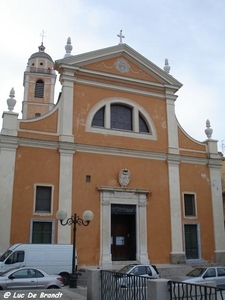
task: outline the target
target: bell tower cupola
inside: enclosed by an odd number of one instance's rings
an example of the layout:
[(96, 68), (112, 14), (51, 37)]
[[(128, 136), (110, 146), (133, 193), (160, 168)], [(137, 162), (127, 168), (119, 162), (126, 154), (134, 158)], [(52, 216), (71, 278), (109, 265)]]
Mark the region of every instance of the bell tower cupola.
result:
[(22, 119), (28, 119), (33, 118), (41, 116), (51, 110), (54, 106), (54, 95), (56, 79), (56, 74), (54, 68), (54, 63), (51, 57), (45, 52), (45, 48), (42, 41), (41, 45), (38, 47), (39, 51), (31, 55), (31, 56), (28, 60), (26, 71), (24, 73), (24, 79), (23, 83), (24, 87), (24, 96), (22, 106)]

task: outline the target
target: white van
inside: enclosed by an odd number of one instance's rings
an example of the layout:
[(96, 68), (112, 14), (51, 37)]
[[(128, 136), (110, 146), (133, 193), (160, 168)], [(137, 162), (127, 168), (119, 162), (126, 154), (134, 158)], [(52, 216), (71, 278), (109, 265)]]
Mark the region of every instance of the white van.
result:
[[(24, 266), (29, 266), (38, 268), (50, 274), (57, 274), (61, 275), (64, 279), (64, 285), (68, 284), (69, 282), (70, 275), (72, 271), (72, 259), (73, 245), (67, 244), (15, 244), (10, 246), (6, 252), (0, 257), (0, 273), (12, 268)], [(75, 260), (76, 264), (78, 262)]]

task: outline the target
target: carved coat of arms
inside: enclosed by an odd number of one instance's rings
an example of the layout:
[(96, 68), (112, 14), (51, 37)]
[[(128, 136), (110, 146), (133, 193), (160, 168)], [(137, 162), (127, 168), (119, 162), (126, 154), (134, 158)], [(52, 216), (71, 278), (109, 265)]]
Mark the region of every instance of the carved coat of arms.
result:
[(126, 187), (130, 182), (131, 176), (131, 174), (129, 170), (125, 168), (126, 169), (122, 169), (119, 174), (119, 182), (122, 187)]

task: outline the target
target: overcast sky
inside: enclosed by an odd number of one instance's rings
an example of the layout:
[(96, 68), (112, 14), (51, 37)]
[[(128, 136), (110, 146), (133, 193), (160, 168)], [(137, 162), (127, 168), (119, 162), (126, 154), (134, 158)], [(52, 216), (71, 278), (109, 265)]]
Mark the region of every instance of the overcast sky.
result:
[[(42, 40), (41, 31), (45, 30), (44, 44), (46, 51), (54, 61), (64, 57), (67, 38), (71, 37), (74, 55), (116, 45), (120, 42), (117, 36), (122, 28), (125, 37), (124, 42), (152, 62), (163, 69), (165, 58), (168, 58), (171, 69), (170, 74), (184, 85), (179, 91), (176, 103), (176, 114), (179, 122), (185, 131), (193, 138), (199, 141), (207, 140), (204, 132), (206, 120), (210, 120), (213, 131), (212, 138), (218, 140), (218, 150), (225, 152), (225, 123), (224, 119), (225, 109), (225, 69), (225, 0), (159, 0), (155, 1), (147, 0), (93, 0), (41, 0), (37, 1), (29, 0), (1, 0), (0, 19), (1, 24), (0, 29), (1, 42), (0, 53), (0, 115), (7, 110), (6, 101), (13, 86), (15, 90), (15, 98), (17, 102), (14, 111), (21, 114), (23, 95), (23, 75), (29, 58), (33, 53), (37, 52)], [(61, 86), (57, 82), (55, 98), (57, 99)]]

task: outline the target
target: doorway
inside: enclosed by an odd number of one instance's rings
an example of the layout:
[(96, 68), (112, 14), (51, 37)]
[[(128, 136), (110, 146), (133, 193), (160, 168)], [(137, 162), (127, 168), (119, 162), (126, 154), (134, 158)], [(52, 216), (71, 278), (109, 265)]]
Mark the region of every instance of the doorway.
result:
[(112, 204), (111, 207), (111, 247), (112, 261), (129, 261), (136, 260), (136, 205), (126, 205)]
[(185, 249), (186, 259), (199, 259), (199, 255), (198, 238), (198, 229), (197, 225), (187, 224), (184, 225), (185, 235)]

